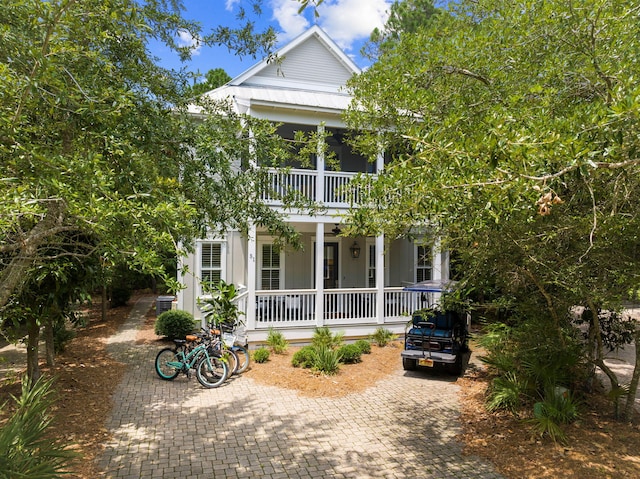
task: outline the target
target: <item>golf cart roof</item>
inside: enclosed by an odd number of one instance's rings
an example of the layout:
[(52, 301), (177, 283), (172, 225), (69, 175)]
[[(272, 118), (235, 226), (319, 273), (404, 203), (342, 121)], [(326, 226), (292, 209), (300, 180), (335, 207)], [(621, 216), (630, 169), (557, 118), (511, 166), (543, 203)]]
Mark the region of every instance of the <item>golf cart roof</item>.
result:
[(426, 280), (406, 286), (402, 289), (405, 291), (424, 292), (435, 292), (433, 293), (447, 292), (451, 291), (457, 283), (456, 281), (444, 280)]

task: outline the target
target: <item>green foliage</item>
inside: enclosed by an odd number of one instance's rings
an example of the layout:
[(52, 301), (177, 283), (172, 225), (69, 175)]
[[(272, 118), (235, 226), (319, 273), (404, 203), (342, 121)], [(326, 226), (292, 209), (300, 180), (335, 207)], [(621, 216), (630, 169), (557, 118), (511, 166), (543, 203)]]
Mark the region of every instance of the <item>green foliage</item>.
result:
[(267, 348), (264, 347), (260, 347), (253, 352), (253, 360), (257, 363), (264, 363), (268, 361), (269, 360), (270, 352)]
[(310, 368), (314, 368), (314, 362), (316, 357), (315, 352), (315, 347), (311, 345), (303, 347), (294, 353), (293, 357), (291, 362), (293, 367)]
[(288, 343), (281, 331), (278, 331), (273, 328), (270, 328), (268, 334), (266, 342), (269, 347), (276, 354), (282, 354), (286, 351), (288, 347)]
[(314, 367), (315, 369), (328, 375), (334, 375), (339, 371), (340, 361), (341, 359), (339, 351), (326, 346), (321, 346), (313, 349), (314, 357)]
[(536, 433), (541, 436), (547, 435), (555, 442), (566, 442), (566, 436), (561, 426), (570, 423), (577, 419), (578, 415), (578, 403), (574, 398), (570, 391), (563, 388), (551, 387), (546, 390), (542, 401), (534, 404), (534, 417), (529, 421), (532, 425)]
[(521, 405), (524, 397), (531, 392), (526, 382), (521, 380), (512, 372), (507, 372), (504, 376), (500, 376), (493, 379), (489, 395), (487, 399), (486, 407), (490, 411), (505, 409), (515, 413)]
[(188, 334), (192, 332), (196, 326), (195, 320), (192, 314), (186, 311), (180, 310), (171, 310), (161, 313), (157, 318), (154, 327), (155, 334), (161, 336), (165, 336), (171, 339), (178, 338), (183, 338)]
[[(225, 70), (221, 68), (208, 70), (204, 77), (204, 81), (200, 81), (185, 89), (184, 95), (188, 98), (191, 98), (219, 87), (230, 81), (231, 77), (227, 74)], [(195, 80), (200, 80), (196, 78)]]
[(354, 343), (356, 347), (360, 350), (361, 354), (370, 354), (371, 352), (371, 342), (367, 340), (363, 339), (359, 339), (361, 340), (358, 340)]
[(13, 398), (16, 402), (16, 410), (7, 421), (0, 428), (0, 478), (12, 479), (21, 477), (33, 479), (51, 479), (63, 477), (68, 471), (72, 460), (75, 456), (73, 452), (67, 450), (63, 442), (52, 438), (49, 432), (51, 424), (51, 417), (48, 412), (54, 403), (52, 387), (52, 380), (39, 379), (30, 390), (27, 381), (23, 381), (21, 394), (19, 398)]
[(378, 327), (375, 331), (370, 338), (371, 342), (375, 343), (380, 347), (384, 347), (386, 346), (397, 338), (391, 331), (383, 327)]
[(237, 290), (233, 284), (221, 280), (216, 284), (202, 283), (204, 293), (212, 295), (209, 297), (204, 297), (199, 300), (199, 305), (204, 313), (207, 323), (215, 325), (225, 324), (235, 326), (242, 323), (239, 318), (240, 314), (245, 314), (240, 311), (236, 301), (238, 296)]
[(317, 348), (322, 347), (327, 347), (333, 349), (337, 348), (343, 343), (344, 337), (344, 333), (342, 332), (332, 333), (328, 327), (324, 326), (325, 327), (316, 327), (312, 339), (312, 345)]
[(340, 346), (337, 350), (341, 362), (345, 364), (353, 364), (361, 362), (361, 357), (362, 353), (360, 349), (357, 345), (353, 344), (347, 344)]
[(75, 331), (66, 328), (66, 326), (64, 323), (60, 324), (56, 323), (53, 327), (54, 339), (54, 349), (56, 354), (60, 353), (64, 351), (68, 342), (72, 340), (76, 335)]
[[(562, 375), (569, 371), (582, 380), (587, 362), (575, 363), (575, 346), (566, 320), (575, 305), (590, 305), (615, 312), (640, 281), (637, 259), (640, 237), (628, 233), (640, 230), (640, 197), (627, 194), (640, 188), (640, 138), (632, 132), (640, 130), (640, 107), (635, 70), (640, 33), (634, 2), (585, 1), (580, 8), (560, 0), (527, 3), (525, 8), (514, 8), (513, 2), (460, 0), (415, 31), (407, 26), (389, 51), (383, 51), (378, 62), (351, 82), (354, 99), (346, 116), (349, 127), (360, 132), (356, 147), (372, 158), (382, 146), (389, 158), (383, 176), (359, 179), (362, 207), (350, 213), (351, 234), (375, 234), (384, 230), (386, 238), (400, 237), (423, 227), (441, 238), (442, 248), (455, 250), (457, 270), (477, 299), (507, 304), (518, 322), (545, 315), (548, 322), (535, 321), (539, 329), (529, 330), (532, 340), (518, 334), (512, 341), (522, 340), (542, 357), (555, 358), (568, 337), (570, 363), (557, 372), (547, 365), (533, 375)], [(590, 339), (606, 338), (619, 346), (629, 335), (605, 325), (591, 334)], [(510, 351), (506, 350), (489, 358), (501, 369), (509, 369)], [(602, 360), (602, 351), (585, 349), (581, 353), (593, 362)], [(528, 361), (538, 371), (543, 359)]]

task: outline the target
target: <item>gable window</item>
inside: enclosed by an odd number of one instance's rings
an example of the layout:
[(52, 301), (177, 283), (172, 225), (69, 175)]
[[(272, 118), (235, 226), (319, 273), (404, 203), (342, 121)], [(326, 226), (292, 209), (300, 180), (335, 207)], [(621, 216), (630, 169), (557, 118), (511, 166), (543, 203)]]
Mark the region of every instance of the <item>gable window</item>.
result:
[(200, 259), (199, 263), (200, 269), (200, 277), (202, 284), (211, 285), (218, 284), (221, 279), (224, 279), (224, 259), (223, 250), (224, 243), (220, 242), (202, 242), (200, 245)]
[(432, 261), (431, 248), (426, 246), (416, 245), (416, 282), (419, 282), (432, 279)]
[(261, 245), (260, 251), (261, 255), (260, 266), (260, 288), (263, 290), (274, 290), (281, 289), (281, 280), (283, 279), (281, 265), (282, 265), (281, 256), (281, 252), (270, 243), (265, 243)]

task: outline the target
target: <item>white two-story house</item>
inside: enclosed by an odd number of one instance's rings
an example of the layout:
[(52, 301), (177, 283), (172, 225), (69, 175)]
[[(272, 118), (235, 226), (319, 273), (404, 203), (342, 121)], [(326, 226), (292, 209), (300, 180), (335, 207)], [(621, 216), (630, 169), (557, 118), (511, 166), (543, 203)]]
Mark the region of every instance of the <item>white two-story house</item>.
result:
[[(348, 207), (339, 191), (358, 173), (375, 174), (384, 168), (384, 155), (380, 154), (376, 163), (372, 164), (351, 150), (344, 141), (345, 127), (341, 115), (351, 100), (343, 88), (347, 80), (361, 71), (319, 27), (314, 26), (279, 51), (280, 64), (263, 61), (223, 86), (206, 94), (217, 99), (229, 98), (238, 112), (282, 123), (279, 132), (292, 139), (295, 131), (322, 129), (331, 134), (326, 142), (341, 166), (338, 170), (329, 168), (322, 154), (317, 155), (312, 169), (272, 170), (273, 189), (280, 183), (295, 187), (300, 193), (324, 206), (323, 214), (286, 213), (287, 220), (300, 233), (304, 247), (300, 250), (275, 248), (271, 237), (263, 229), (254, 226), (247, 237), (231, 230), (221, 237), (202, 238), (196, 242), (194, 254), (182, 260), (189, 273), (179, 278), (187, 287), (178, 294), (177, 307), (202, 317), (197, 298), (203, 294), (199, 280), (215, 281), (222, 279), (241, 288), (242, 294), (239, 304), (243, 312), (249, 343), (256, 344), (265, 341), (270, 327), (282, 331), (289, 341), (305, 341), (312, 337), (315, 327), (326, 326), (348, 338), (365, 337), (381, 326), (397, 333), (402, 333), (412, 311), (423, 304), (424, 294), (402, 290), (408, 284), (430, 279), (448, 279), (448, 255), (406, 239), (386, 241), (384, 235), (373, 237), (345, 237), (340, 235), (343, 216)], [(273, 208), (281, 208), (279, 202), (265, 193), (262, 199)]]

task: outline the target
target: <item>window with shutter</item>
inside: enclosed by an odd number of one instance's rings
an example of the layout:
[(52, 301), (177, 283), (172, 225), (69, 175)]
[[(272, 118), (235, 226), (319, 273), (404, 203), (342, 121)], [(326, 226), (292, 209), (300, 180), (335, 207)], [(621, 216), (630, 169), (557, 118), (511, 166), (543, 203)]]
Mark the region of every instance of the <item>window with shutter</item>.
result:
[(222, 243), (201, 243), (201, 253), (200, 268), (201, 282), (204, 284), (211, 285), (218, 284), (222, 277)]
[(280, 289), (281, 270), (280, 259), (280, 252), (271, 244), (263, 244), (262, 247), (261, 274), (261, 289), (266, 290), (275, 290)]

